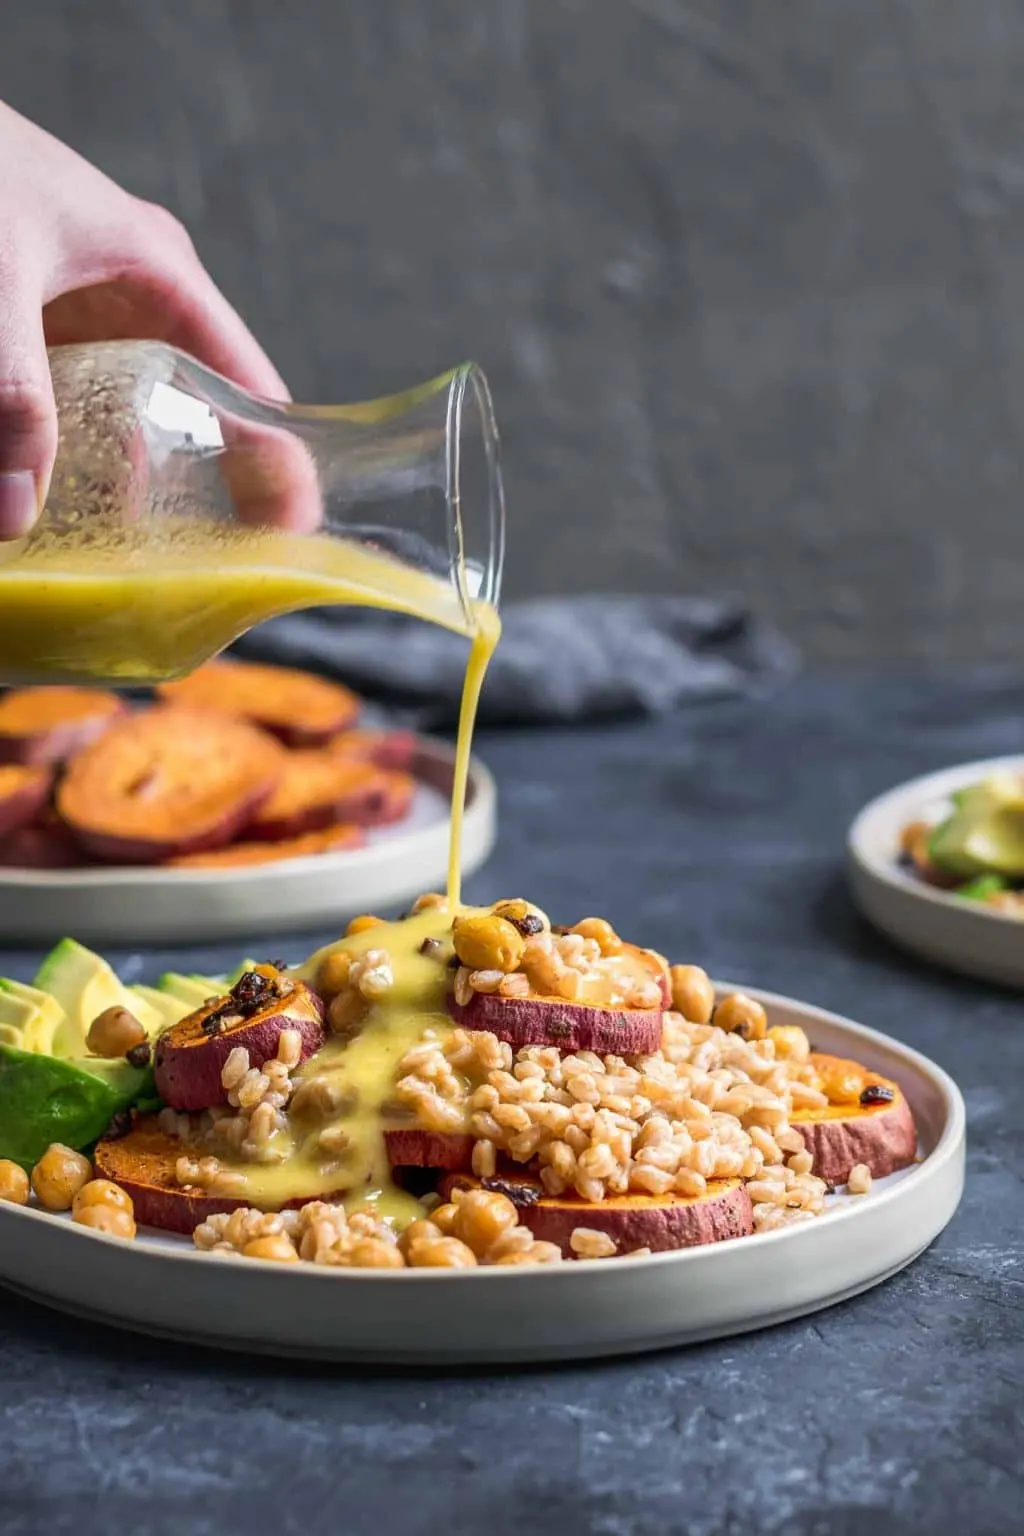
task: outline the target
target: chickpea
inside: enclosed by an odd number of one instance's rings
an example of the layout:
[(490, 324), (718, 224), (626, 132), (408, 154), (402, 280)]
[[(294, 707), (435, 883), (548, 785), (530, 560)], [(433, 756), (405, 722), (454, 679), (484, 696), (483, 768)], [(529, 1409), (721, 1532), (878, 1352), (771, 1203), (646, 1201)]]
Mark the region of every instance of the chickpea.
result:
[(407, 1255), (412, 1245), (418, 1241), (435, 1241), (445, 1235), (439, 1226), (429, 1219), (413, 1219), (402, 1231), (398, 1240), (398, 1247), (403, 1254)]
[(447, 896), (437, 893), (425, 893), (416, 899), (411, 909), (412, 914), (415, 915), (430, 909), (446, 910), (448, 905)]
[(332, 999), (347, 989), (353, 958), (347, 951), (337, 949), (325, 956), (318, 969), (316, 987), (317, 992), (326, 999)]
[(623, 947), (622, 941), (609, 922), (601, 918), (589, 917), (582, 920), (571, 929), (573, 933), (596, 941), (603, 956), (610, 956), (620, 953)]
[(493, 1261), (494, 1267), (503, 1266), (533, 1266), (537, 1261), (533, 1258), (530, 1250), (516, 1250), (501, 1256)]
[(457, 1206), (451, 1234), (461, 1240), (479, 1257), (483, 1259), (500, 1236), (518, 1223), (518, 1214), (512, 1200), (497, 1192), (480, 1189), (467, 1192)]
[(864, 1069), (857, 1063), (836, 1057), (822, 1056), (815, 1063), (821, 1090), (828, 1098), (830, 1104), (858, 1103), (866, 1082)]
[(453, 938), (455, 953), (462, 964), (471, 970), (498, 970), (507, 973), (516, 972), (522, 961), (526, 941), (512, 923), (492, 914), (456, 918), (453, 928)]
[(748, 1041), (764, 1038), (767, 1027), (767, 1017), (762, 1004), (740, 992), (727, 995), (715, 1008), (712, 1018), (713, 1025), (727, 1032), (735, 1032)]
[(133, 1240), (136, 1235), (136, 1225), (133, 1214), (126, 1210), (106, 1204), (87, 1205), (74, 1212), (72, 1218), (75, 1223), (127, 1240)]
[(349, 923), (346, 930), (346, 936), (354, 936), (378, 926), (384, 925), (384, 920), (373, 915), (365, 914), (354, 918)]
[(40, 1204), (50, 1211), (64, 1211), (70, 1209), (77, 1193), (93, 1177), (90, 1161), (69, 1147), (55, 1142), (46, 1151), (32, 1170), (31, 1185)]
[(367, 1004), (361, 993), (354, 989), (349, 989), (335, 996), (328, 1007), (328, 1020), (330, 1028), (334, 1033), (344, 1036), (353, 1036), (358, 1033), (367, 1013)]
[(790, 1025), (781, 1025), (768, 1028), (767, 1037), (775, 1043), (776, 1059), (800, 1063), (806, 1062), (810, 1054), (810, 1043), (805, 1032), (800, 1026)]
[(512, 899), (498, 902), (492, 908), (492, 915), (511, 923), (525, 939), (550, 930), (550, 922), (546, 915), (539, 909), (522, 899)]
[(382, 1269), (388, 1268), (397, 1269), (405, 1267), (405, 1257), (396, 1245), (384, 1239), (367, 1237), (356, 1242), (349, 1255), (349, 1262), (352, 1267)]
[(0, 1201), (21, 1205), (25, 1205), (29, 1197), (29, 1177), (19, 1165), (8, 1159), (0, 1159)]
[(693, 965), (674, 965), (669, 970), (673, 1008), (690, 1022), (703, 1025), (708, 1023), (714, 1011), (715, 1001), (714, 989), (708, 975), (701, 967)]
[(92, 1179), (77, 1190), (72, 1203), (72, 1211), (74, 1216), (84, 1209), (101, 1206), (120, 1210), (134, 1216), (134, 1206), (131, 1196), (117, 1184), (105, 1179)]
[(444, 1236), (452, 1235), (454, 1228), (454, 1223), (458, 1208), (456, 1203), (448, 1203), (436, 1207), (430, 1214), (430, 1222), (437, 1227)]
[(290, 1238), (282, 1231), (253, 1239), (244, 1245), (242, 1252), (244, 1257), (287, 1263), (298, 1262), (299, 1256)]
[(908, 824), (900, 831), (899, 845), (901, 850), (905, 855), (913, 856), (921, 845), (930, 835), (933, 829), (929, 823), (919, 820)]
[(409, 1252), (408, 1261), (412, 1267), (449, 1267), (454, 1268), (475, 1267), (477, 1263), (476, 1255), (465, 1243), (454, 1237), (444, 1237), (433, 1241), (421, 1241), (412, 1245)]
[(112, 1059), (126, 1056), (129, 1051), (147, 1042), (146, 1030), (128, 1009), (116, 1005), (103, 1011), (93, 1021), (86, 1036), (86, 1045), (91, 1055)]

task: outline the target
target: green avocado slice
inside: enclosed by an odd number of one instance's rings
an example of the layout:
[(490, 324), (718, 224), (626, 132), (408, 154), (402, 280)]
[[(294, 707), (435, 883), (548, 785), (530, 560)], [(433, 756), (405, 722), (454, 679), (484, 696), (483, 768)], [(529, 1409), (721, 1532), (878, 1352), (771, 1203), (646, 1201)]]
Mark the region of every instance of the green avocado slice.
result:
[(131, 1068), (126, 1061), (88, 1060), (88, 1065), (23, 1051), (6, 1044), (0, 1044), (0, 1155), (30, 1170), (52, 1142), (60, 1142), (77, 1150), (90, 1146), (103, 1135), (114, 1115), (138, 1100), (151, 1082), (151, 1070)]
[(1024, 777), (1014, 774), (999, 774), (960, 792), (953, 812), (931, 835), (928, 847), (929, 857), (943, 871), (966, 880), (993, 873), (1009, 879), (1024, 879)]

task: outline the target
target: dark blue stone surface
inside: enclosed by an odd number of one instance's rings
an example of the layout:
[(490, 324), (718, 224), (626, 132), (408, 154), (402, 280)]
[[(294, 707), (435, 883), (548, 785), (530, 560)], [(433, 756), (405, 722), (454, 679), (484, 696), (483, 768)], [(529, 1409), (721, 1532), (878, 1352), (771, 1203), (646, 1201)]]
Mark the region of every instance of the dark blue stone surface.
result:
[[(916, 1536), (941, 1531), (990, 1536), (1021, 1529), (1024, 1360), (1024, 1132), (1020, 1111), (1024, 1040), (1020, 999), (908, 961), (865, 927), (849, 907), (841, 869), (843, 830), (865, 799), (912, 773), (1022, 747), (1020, 684), (989, 673), (954, 682), (805, 679), (767, 703), (726, 705), (614, 730), (488, 735), (478, 744), (502, 787), (502, 845), (469, 896), (528, 894), (569, 919), (596, 910), (646, 942), (726, 976), (797, 995), (901, 1036), (941, 1062), (963, 1086), (971, 1122), (967, 1195), (950, 1229), (910, 1271), (842, 1307), (761, 1334), (625, 1363), (507, 1373), (374, 1375), (209, 1354), (78, 1323), (0, 1293), (0, 1528), (7, 1536), (257, 1532), (408, 1536), (472, 1533), (735, 1536)], [(112, 956), (132, 975), (152, 975), (169, 963), (209, 968), (232, 954), (212, 949)], [(37, 957), (18, 952), (0, 965), (27, 977)]]

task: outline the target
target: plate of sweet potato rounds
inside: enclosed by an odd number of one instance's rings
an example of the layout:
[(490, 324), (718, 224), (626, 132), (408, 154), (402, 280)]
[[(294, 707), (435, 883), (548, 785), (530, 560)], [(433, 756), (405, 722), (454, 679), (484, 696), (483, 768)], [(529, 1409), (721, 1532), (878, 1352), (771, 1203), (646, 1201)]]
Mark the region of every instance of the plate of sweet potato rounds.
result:
[[(100, 689), (61, 686), (13, 689), (0, 696), (0, 925), (8, 940), (47, 940), (57, 928), (106, 942), (213, 940), (272, 926), (277, 932), (318, 926), (375, 906), (387, 906), (444, 881), (455, 751), (449, 744), (367, 721), (362, 700), (343, 685), (311, 673), (220, 658), (138, 700)], [(463, 849), (464, 869), (474, 871), (489, 854), (495, 831), (495, 790), (487, 770), (474, 760), (468, 786)]]

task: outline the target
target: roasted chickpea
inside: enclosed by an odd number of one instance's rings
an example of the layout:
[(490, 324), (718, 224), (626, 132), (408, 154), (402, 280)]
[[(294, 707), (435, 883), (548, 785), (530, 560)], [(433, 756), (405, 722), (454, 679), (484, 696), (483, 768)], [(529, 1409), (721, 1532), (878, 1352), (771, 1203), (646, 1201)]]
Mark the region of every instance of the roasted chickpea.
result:
[(29, 1197), (29, 1179), (23, 1168), (10, 1160), (0, 1158), (0, 1200), (19, 1205), (25, 1205)]
[(344, 950), (336, 949), (325, 956), (318, 967), (316, 989), (321, 996), (329, 1001), (345, 990), (348, 985), (349, 975), (354, 958)]
[(448, 1203), (436, 1207), (430, 1214), (430, 1221), (443, 1235), (448, 1236), (452, 1234), (454, 1229), (454, 1223), (458, 1208), (456, 1203)]
[(93, 1177), (90, 1161), (69, 1147), (55, 1142), (46, 1151), (32, 1170), (31, 1185), (40, 1204), (50, 1211), (64, 1211), (70, 1209), (77, 1193)]
[(384, 920), (373, 915), (365, 914), (354, 918), (349, 923), (346, 930), (346, 936), (353, 936), (378, 926), (384, 925)]
[(858, 1063), (840, 1058), (821, 1056), (814, 1063), (821, 1090), (828, 1097), (830, 1104), (858, 1103), (866, 1082), (865, 1071)]
[(766, 1037), (774, 1042), (776, 1059), (799, 1063), (806, 1062), (810, 1054), (810, 1043), (805, 1032), (800, 1026), (790, 1025), (770, 1026)]
[(349, 1262), (352, 1267), (382, 1269), (387, 1268), (396, 1269), (405, 1267), (405, 1260), (402, 1253), (396, 1245), (382, 1238), (367, 1237), (357, 1241), (349, 1253)]
[(484, 1258), (499, 1237), (519, 1223), (515, 1204), (506, 1196), (494, 1191), (479, 1189), (467, 1192), (457, 1206), (451, 1234), (461, 1240), (480, 1258)]
[(446, 910), (448, 905), (447, 896), (437, 893), (426, 893), (415, 899), (410, 912), (414, 915), (430, 909)]
[(83, 1207), (74, 1212), (72, 1218), (75, 1223), (127, 1240), (135, 1239), (136, 1234), (136, 1223), (131, 1212), (111, 1205), (103, 1204), (96, 1204)]
[(669, 969), (673, 1008), (690, 1022), (703, 1025), (708, 1023), (714, 1011), (715, 1001), (714, 989), (706, 971), (696, 965), (675, 965)]
[(492, 915), (511, 923), (524, 938), (529, 938), (550, 930), (550, 923), (546, 914), (523, 899), (511, 899), (498, 902), (492, 908)]
[(248, 1257), (286, 1263), (298, 1262), (299, 1256), (290, 1238), (284, 1232), (278, 1232), (251, 1239), (242, 1249), (243, 1256)]
[(112, 1059), (126, 1056), (129, 1051), (147, 1042), (146, 1030), (132, 1013), (124, 1007), (114, 1006), (103, 1011), (93, 1020), (86, 1037), (86, 1045), (91, 1055)]
[(910, 856), (914, 856), (923, 841), (928, 839), (933, 829), (928, 822), (918, 820), (905, 825), (901, 830), (899, 842), (900, 848), (903, 853)]
[(402, 1253), (407, 1255), (410, 1248), (416, 1241), (435, 1241), (445, 1235), (439, 1226), (429, 1219), (415, 1219), (406, 1226), (401, 1233), (398, 1240), (398, 1246)]
[(727, 1032), (735, 1032), (744, 1039), (753, 1040), (764, 1038), (767, 1027), (767, 1017), (762, 1004), (740, 992), (726, 995), (715, 1009), (712, 1018), (713, 1025)]
[(470, 970), (499, 970), (506, 973), (517, 971), (522, 961), (526, 941), (513, 924), (505, 919), (490, 914), (457, 918), (453, 926), (453, 940), (455, 952), (460, 962)]
[(583, 919), (570, 930), (573, 933), (596, 941), (603, 956), (610, 956), (620, 953), (623, 947), (621, 939), (607, 920), (595, 917), (589, 917)]
[(330, 1028), (334, 1033), (344, 1036), (353, 1036), (358, 1033), (366, 1015), (368, 1005), (360, 992), (354, 989), (347, 989), (336, 996), (331, 1002), (328, 1008), (328, 1021)]
[(454, 1237), (443, 1237), (432, 1241), (421, 1241), (412, 1245), (409, 1251), (408, 1262), (413, 1267), (447, 1267), (456, 1268), (477, 1266), (477, 1257), (465, 1243)]
[(81, 1210), (92, 1207), (103, 1206), (124, 1211), (134, 1216), (134, 1206), (131, 1196), (122, 1188), (114, 1182), (104, 1179), (92, 1179), (77, 1190), (72, 1203), (72, 1211), (76, 1216)]

